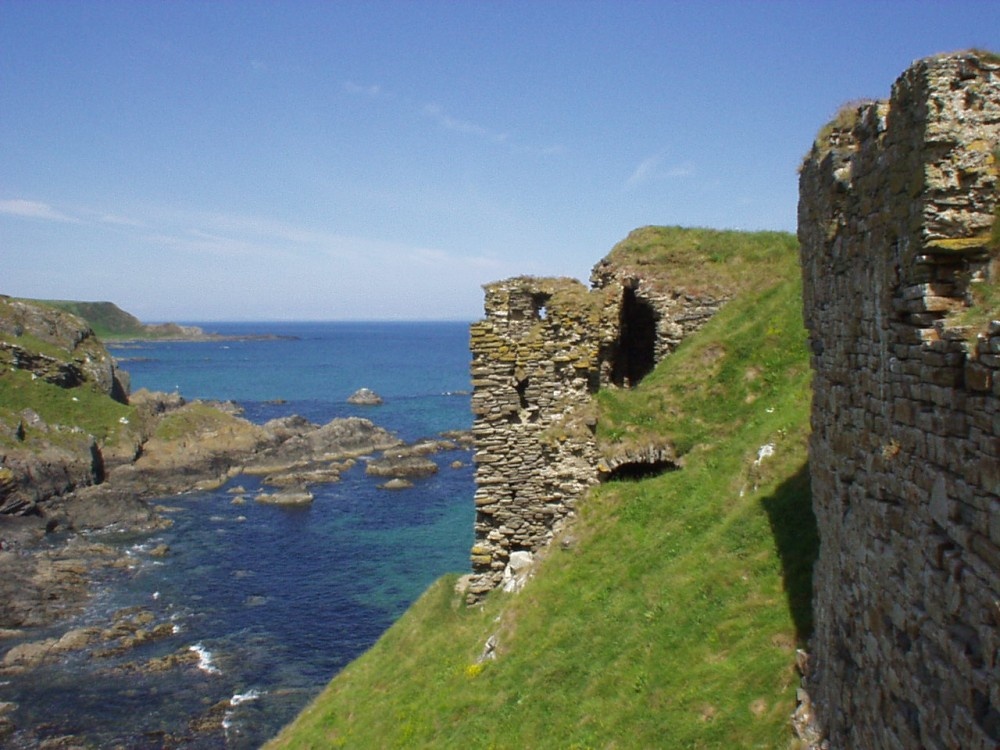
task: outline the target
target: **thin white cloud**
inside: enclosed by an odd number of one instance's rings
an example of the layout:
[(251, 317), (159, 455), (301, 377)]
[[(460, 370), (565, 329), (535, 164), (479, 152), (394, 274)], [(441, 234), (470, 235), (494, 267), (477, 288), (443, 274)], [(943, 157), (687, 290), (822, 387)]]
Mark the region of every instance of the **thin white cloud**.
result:
[(659, 153), (648, 157), (640, 162), (625, 182), (625, 189), (632, 189), (651, 181), (666, 178), (676, 178), (689, 176), (694, 173), (694, 168), (690, 163), (680, 164), (665, 168), (662, 166), (663, 154)]
[(662, 159), (662, 155), (657, 154), (644, 159), (635, 169), (626, 181), (625, 186), (628, 188), (633, 188), (650, 180), (655, 173)]
[(453, 117), (444, 111), (442, 107), (434, 103), (428, 103), (423, 106), (422, 113), (436, 122), (444, 129), (456, 132), (478, 136), (499, 143), (505, 143), (510, 136), (506, 133), (494, 131), (473, 122)]
[(351, 81), (345, 81), (343, 84), (344, 91), (353, 95), (365, 96), (371, 98), (376, 98), (383, 94), (381, 86), (377, 84), (365, 85), (361, 85)]
[(22, 199), (0, 200), (0, 213), (24, 218), (73, 223), (79, 223), (79, 219), (59, 211), (46, 203)]
[(144, 227), (145, 225), (142, 221), (124, 216), (107, 213), (99, 216), (99, 221), (102, 223), (125, 227)]
[(502, 268), (503, 264), (495, 259), (483, 256), (465, 256), (455, 255), (438, 249), (422, 248), (412, 248), (409, 253), (409, 257), (414, 261), (422, 265), (432, 266), (440, 268), (452, 268), (459, 266), (482, 270), (496, 270)]

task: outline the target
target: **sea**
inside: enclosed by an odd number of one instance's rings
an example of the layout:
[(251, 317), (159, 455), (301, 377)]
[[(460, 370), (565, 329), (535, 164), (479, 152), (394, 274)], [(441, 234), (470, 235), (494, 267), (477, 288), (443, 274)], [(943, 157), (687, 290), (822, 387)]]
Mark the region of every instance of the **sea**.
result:
[[(128, 555), (130, 566), (101, 575), (87, 610), (70, 627), (107, 626), (114, 614), (130, 608), (153, 614), (148, 629), (170, 622), (172, 634), (110, 658), (80, 651), (34, 673), (29, 685), (15, 679), (0, 685), (0, 700), (18, 704), (18, 723), (28, 722), (35, 730), (8, 738), (14, 744), (70, 734), (92, 747), (256, 748), (273, 736), (315, 697), (336, 673), (371, 646), (433, 581), (447, 572), (468, 572), (474, 517), (472, 460), (467, 449), (434, 454), (440, 470), (404, 491), (381, 491), (360, 462), (336, 483), (314, 486), (315, 502), (302, 509), (233, 502), (238, 486), (251, 498), (260, 485), (259, 478), (240, 475), (217, 491), (189, 493), (156, 500), (171, 509), (172, 527), (145, 537), (99, 532), (95, 540), (117, 545)], [(254, 423), (296, 413), (320, 425), (337, 417), (362, 416), (410, 441), (471, 428), (468, 324), (451, 322), (359, 323), (194, 323), (228, 339), (196, 342), (136, 342), (112, 347), (112, 352), (130, 374), (132, 387), (179, 393), (186, 398), (235, 401)], [(160, 672), (135, 667), (170, 654), (190, 654), (191, 663)], [(346, 398), (361, 386), (372, 389), (385, 400), (381, 406), (354, 406)], [(150, 553), (163, 544), (170, 550), (163, 558)]]

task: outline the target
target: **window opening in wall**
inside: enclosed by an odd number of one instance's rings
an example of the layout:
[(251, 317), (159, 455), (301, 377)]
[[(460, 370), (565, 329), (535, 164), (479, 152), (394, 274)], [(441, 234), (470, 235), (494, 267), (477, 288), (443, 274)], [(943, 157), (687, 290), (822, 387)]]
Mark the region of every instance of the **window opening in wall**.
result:
[(538, 293), (532, 296), (532, 301), (535, 317), (541, 320), (546, 320), (548, 315), (547, 305), (551, 295), (543, 293)]
[(530, 406), (526, 396), (526, 393), (529, 382), (528, 377), (521, 380), (518, 380), (515, 385), (515, 389), (518, 395), (520, 407), (522, 409), (526, 409)]
[(647, 301), (640, 299), (632, 288), (624, 288), (621, 312), (620, 336), (617, 353), (612, 370), (612, 381), (619, 386), (632, 387), (638, 384), (655, 366), (655, 353), (657, 318), (655, 311)]

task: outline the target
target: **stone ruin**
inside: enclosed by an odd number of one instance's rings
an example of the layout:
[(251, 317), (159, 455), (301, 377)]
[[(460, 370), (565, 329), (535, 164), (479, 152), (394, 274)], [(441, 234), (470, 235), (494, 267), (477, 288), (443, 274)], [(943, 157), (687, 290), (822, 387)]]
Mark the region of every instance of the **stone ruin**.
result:
[(799, 229), (804, 279), (804, 314), (811, 335), (814, 388), (810, 458), (814, 506), (821, 542), (814, 575), (814, 633), (807, 685), (821, 737), (832, 748), (957, 748), (986, 750), (1000, 747), (1000, 318), (999, 309), (970, 306), (978, 291), (998, 284), (998, 192), (1000, 188), (1000, 58), (976, 52), (919, 60), (896, 81), (889, 100), (861, 105), (824, 131), (803, 164), (800, 182)]
[(687, 335), (703, 325), (726, 300), (723, 296), (686, 293), (649, 274), (606, 260), (593, 269), (592, 290), (573, 279), (518, 277), (485, 286), (485, 318), (472, 326), (471, 335), (476, 483), (475, 541), (471, 554), (473, 574), (467, 593), (470, 604), (498, 586), (514, 590), (524, 579), (533, 555), (548, 544), (572, 513), (583, 493), (603, 478), (668, 467), (673, 457), (669, 447), (649, 446), (623, 455), (601, 456), (595, 440), (596, 409), (591, 396), (601, 387), (627, 387), (636, 384)]

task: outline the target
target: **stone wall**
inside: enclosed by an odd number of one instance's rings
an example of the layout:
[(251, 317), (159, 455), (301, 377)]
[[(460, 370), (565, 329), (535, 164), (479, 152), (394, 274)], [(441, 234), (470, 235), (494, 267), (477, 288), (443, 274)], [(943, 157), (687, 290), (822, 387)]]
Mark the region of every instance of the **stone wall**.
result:
[(476, 484), (475, 544), (472, 549), (473, 575), (467, 595), (471, 603), (501, 584), (510, 591), (520, 585), (535, 553), (546, 546), (573, 512), (581, 496), (601, 478), (637, 465), (660, 467), (674, 458), (670, 445), (637, 446), (628, 454), (602, 456), (595, 441), (596, 411), (591, 395), (601, 386), (634, 386), (688, 334), (700, 327), (723, 303), (726, 297), (686, 293), (648, 269), (642, 274), (620, 264), (603, 261), (594, 269), (591, 290), (576, 280), (520, 277), (485, 286), (485, 318), (472, 326), (471, 333)]
[(1000, 746), (1000, 336), (999, 310), (968, 307), (979, 287), (998, 283), (995, 240), (990, 239), (1000, 187), (996, 150), (1000, 141), (1000, 64), (990, 56), (968, 53), (918, 61), (895, 82), (889, 102), (867, 104), (843, 115), (821, 135), (802, 167), (798, 224), (804, 275), (804, 309), (813, 351), (814, 393), (810, 455), (814, 504), (821, 541), (814, 582), (815, 630), (809, 688), (818, 721), (833, 748), (996, 748)]

